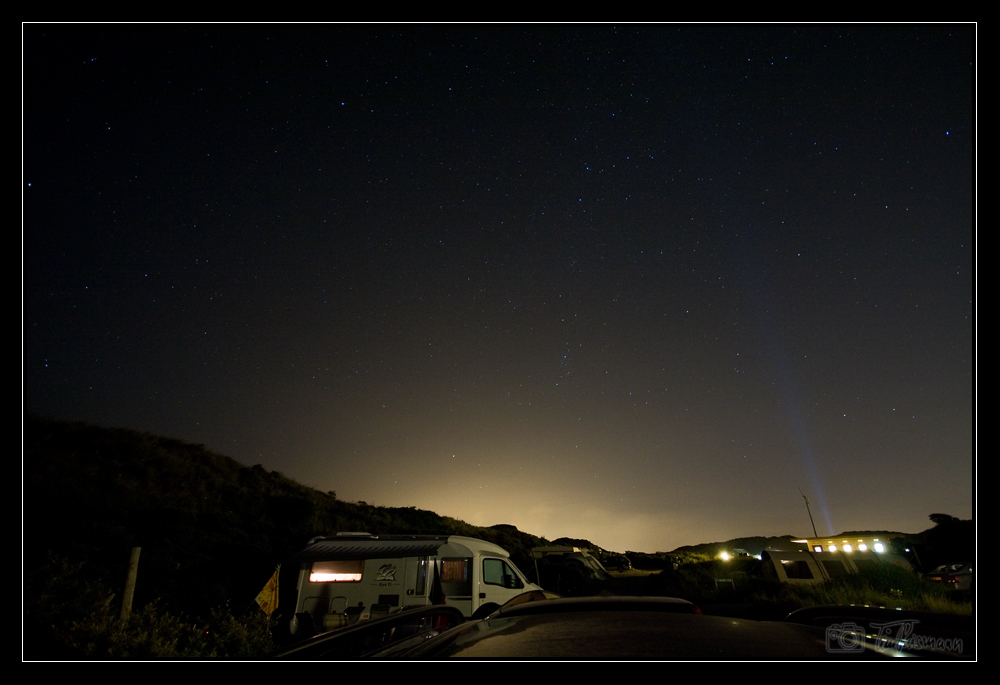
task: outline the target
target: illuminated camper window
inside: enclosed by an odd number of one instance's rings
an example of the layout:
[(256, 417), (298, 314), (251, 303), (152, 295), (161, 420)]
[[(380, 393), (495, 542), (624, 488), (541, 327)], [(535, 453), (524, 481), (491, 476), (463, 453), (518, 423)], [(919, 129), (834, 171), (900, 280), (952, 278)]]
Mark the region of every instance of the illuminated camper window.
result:
[(441, 577), (442, 589), (446, 596), (472, 596), (472, 580), (471, 576), (472, 558), (459, 558), (457, 559), (444, 559), (441, 563)]
[(339, 560), (337, 561), (328, 561), (316, 562), (312, 564), (309, 580), (314, 583), (337, 582), (359, 582), (362, 578), (364, 560)]

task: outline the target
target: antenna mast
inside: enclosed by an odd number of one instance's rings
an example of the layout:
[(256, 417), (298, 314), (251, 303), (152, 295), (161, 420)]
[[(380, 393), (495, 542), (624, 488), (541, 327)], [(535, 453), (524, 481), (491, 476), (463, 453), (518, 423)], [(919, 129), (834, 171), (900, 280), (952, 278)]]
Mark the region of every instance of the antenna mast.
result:
[(814, 522), (809, 505), (809, 501), (808, 499), (801, 490), (801, 488), (798, 488), (800, 493), (804, 499), (807, 510), (812, 526), (814, 537), (818, 537)]

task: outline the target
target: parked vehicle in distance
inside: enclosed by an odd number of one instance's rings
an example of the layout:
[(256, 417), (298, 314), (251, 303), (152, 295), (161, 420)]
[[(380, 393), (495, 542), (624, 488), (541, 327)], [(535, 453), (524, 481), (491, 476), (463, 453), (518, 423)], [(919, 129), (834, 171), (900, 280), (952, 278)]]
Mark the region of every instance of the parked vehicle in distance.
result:
[(611, 570), (615, 570), (621, 573), (632, 570), (632, 563), (625, 555), (611, 555), (600, 562), (605, 569)]
[(599, 560), (586, 549), (570, 546), (541, 546), (532, 548), (536, 577), (540, 585), (551, 591), (564, 596), (590, 594), (594, 594), (610, 576)]
[(303, 637), (347, 626), (410, 608), (443, 604), (456, 608), (466, 617), (483, 617), (519, 594), (541, 588), (528, 582), (504, 549), (487, 541), (458, 536), (400, 535), (373, 535), (366, 533), (349, 533), (314, 538), (290, 560), (301, 564), (295, 613), (289, 629), (292, 636)]
[(938, 566), (925, 577), (930, 581), (943, 584), (950, 589), (956, 592), (970, 592), (974, 587), (973, 562), (956, 562)]

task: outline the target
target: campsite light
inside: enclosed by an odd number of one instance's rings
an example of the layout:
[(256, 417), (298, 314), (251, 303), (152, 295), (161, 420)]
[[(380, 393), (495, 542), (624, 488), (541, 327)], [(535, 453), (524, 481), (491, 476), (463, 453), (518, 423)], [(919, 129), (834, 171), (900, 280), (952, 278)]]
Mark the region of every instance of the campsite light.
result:
[(727, 552), (722, 552), (719, 556), (723, 561), (727, 561), (731, 558)]
[(818, 553), (823, 551), (822, 545), (815, 545), (813, 549), (813, 551)]
[(884, 545), (880, 542), (875, 542), (874, 544), (874, 548), (875, 552), (879, 553), (883, 553), (885, 551), (884, 549)]
[(860, 543), (858, 547), (858, 550), (863, 552), (868, 550), (866, 543)]
[(851, 544), (844, 544), (843, 549), (844, 552), (852, 552), (853, 548)]
[(830, 553), (831, 552), (836, 552), (837, 550), (837, 545), (833, 544), (830, 544), (828, 549)]

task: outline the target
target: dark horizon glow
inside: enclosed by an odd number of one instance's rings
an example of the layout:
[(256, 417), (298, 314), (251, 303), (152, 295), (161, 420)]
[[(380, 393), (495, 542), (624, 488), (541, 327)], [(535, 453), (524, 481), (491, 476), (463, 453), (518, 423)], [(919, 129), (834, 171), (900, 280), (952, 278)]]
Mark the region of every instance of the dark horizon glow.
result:
[(974, 294), (976, 25), (832, 26), (545, 26), (24, 25), (23, 400), (25, 412), (143, 430), (199, 443), (248, 465), (258, 463), (344, 500), (424, 508), (478, 525), (506, 523), (547, 538), (583, 537), (605, 548), (653, 552), (743, 536), (812, 534), (799, 488), (808, 496), (820, 536), (861, 529), (924, 531), (933, 512), (971, 519), (974, 511)]

